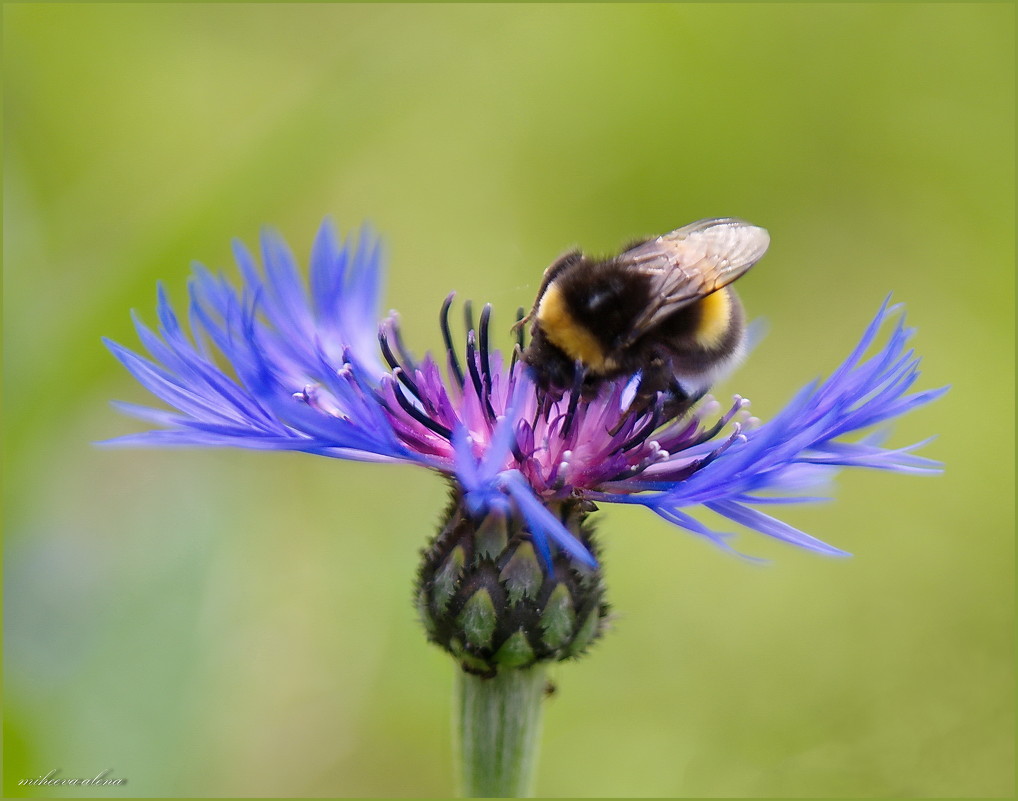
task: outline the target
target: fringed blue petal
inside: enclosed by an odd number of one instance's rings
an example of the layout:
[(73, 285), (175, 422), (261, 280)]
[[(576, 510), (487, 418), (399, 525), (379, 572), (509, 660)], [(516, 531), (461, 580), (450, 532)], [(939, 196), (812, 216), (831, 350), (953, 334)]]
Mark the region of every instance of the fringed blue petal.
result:
[[(738, 523), (793, 545), (824, 554), (840, 556), (847, 554), (747, 505), (815, 500), (799, 491), (825, 483), (840, 467), (864, 467), (910, 473), (938, 472), (940, 463), (910, 453), (924, 443), (893, 450), (879, 446), (883, 437), (870, 435), (850, 443), (839, 438), (885, 422), (938, 398), (947, 388), (908, 394), (918, 375), (918, 359), (905, 347), (911, 333), (898, 318), (884, 346), (868, 359), (863, 358), (896, 308), (886, 300), (852, 352), (825, 382), (812, 382), (801, 389), (774, 419), (744, 433), (745, 438), (692, 474), (659, 491), (628, 496), (624, 480), (611, 485), (612, 493), (592, 493), (589, 497), (596, 500), (643, 504), (672, 522), (726, 547), (722, 540), (692, 518), (676, 511), (681, 508), (702, 505)], [(635, 481), (632, 489), (644, 490), (646, 485)]]
[(850, 554), (827, 544), (771, 516), (734, 501), (718, 501), (705, 504), (709, 509), (736, 522), (774, 538), (805, 549), (831, 556), (849, 556)]
[[(132, 413), (169, 429), (116, 439), (115, 444), (234, 446), (308, 451), (343, 458), (405, 461), (430, 464), (429, 459), (400, 445), (374, 391), (383, 370), (377, 357), (377, 312), (380, 269), (378, 245), (363, 235), (356, 248), (339, 244), (327, 225), (323, 225), (315, 244), (309, 291), (289, 250), (276, 234), (266, 231), (261, 236), (262, 272), (247, 249), (235, 242), (234, 253), (243, 281), (239, 291), (222, 278), (197, 265), (189, 289), (189, 338), (161, 286), (157, 290), (157, 331), (135, 319), (137, 333), (151, 360), (107, 339), (106, 346), (143, 386), (179, 412), (139, 411), (141, 407), (126, 407)], [(321, 387), (330, 404), (313, 408), (303, 394), (309, 388)], [(232, 376), (218, 365), (224, 362)]]

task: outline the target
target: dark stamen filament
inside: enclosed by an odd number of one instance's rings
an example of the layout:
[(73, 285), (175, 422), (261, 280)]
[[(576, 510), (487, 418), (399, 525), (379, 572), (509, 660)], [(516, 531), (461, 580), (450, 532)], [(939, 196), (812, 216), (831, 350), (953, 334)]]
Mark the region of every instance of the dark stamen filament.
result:
[(454, 295), (454, 293), (450, 293), (443, 303), (440, 314), (440, 324), (444, 342), (448, 356), (449, 366), (455, 380), (461, 388), (464, 386), (464, 378), (460, 364), (454, 348), (449, 323), (449, 312)]
[(479, 337), (479, 350), (481, 361), (481, 369), (486, 391), (486, 400), (491, 391), (492, 385), (489, 351), (489, 328), (492, 309), (490, 302), (483, 307), (480, 318)]
[(477, 371), (475, 355), (476, 347), (476, 334), (474, 330), (470, 329), (467, 334), (467, 340), (465, 356), (468, 370), (477, 395), (480, 397), (482, 393), (482, 386), (480, 377)]
[(380, 329), (378, 337), (383, 357), (389, 365), (400, 382), (404, 384), (413, 394), (416, 397), (423, 402), (422, 394), (416, 385), (407, 374), (406, 368), (397, 361), (389, 345), (388, 340), (384, 330)]
[(379, 328), (378, 339), (382, 355), (389, 366), (393, 370), (400, 366), (387, 342), (387, 337), (383, 328)]
[(427, 428), (447, 440), (451, 442), (452, 434), (451, 430), (430, 418), (418, 409), (406, 398), (398, 385), (393, 384), (393, 393), (398, 403), (404, 411)]
[(467, 332), (471, 332), (475, 330), (474, 320), (472, 306), (472, 301), (468, 300), (464, 302), (464, 320)]
[[(735, 429), (731, 435), (708, 454), (681, 467), (655, 476), (639, 485), (639, 489), (647, 490), (655, 488), (660, 482), (669, 482), (684, 481), (688, 479), (701, 469), (712, 462), (725, 452), (736, 442), (744, 438), (741, 432), (741, 426), (736, 424)], [(629, 479), (643, 472), (653, 464), (652, 462), (645, 462), (630, 469), (611, 479), (613, 481)], [(632, 487), (636, 485), (631, 482)]]
[(627, 440), (621, 447), (621, 451), (627, 451), (645, 442), (647, 438), (661, 424), (662, 411), (662, 407), (661, 403), (656, 403), (653, 407), (649, 421)]
[(483, 405), (489, 418), (493, 423), (496, 419), (496, 415), (486, 392), (479, 372), (478, 371), (476, 354), (477, 350), (476, 341), (476, 334), (475, 330), (469, 329), (467, 339), (466, 358), (469, 374), (477, 396), (479, 400)]
[(732, 419), (741, 409), (745, 407), (744, 399), (740, 396), (736, 396), (735, 401), (730, 409), (710, 428), (706, 430), (692, 441), (689, 446), (701, 444), (715, 437)]
[(403, 342), (399, 325), (393, 324), (390, 328), (395, 349), (408, 372), (416, 371), (417, 367), (415, 360), (410, 355)]

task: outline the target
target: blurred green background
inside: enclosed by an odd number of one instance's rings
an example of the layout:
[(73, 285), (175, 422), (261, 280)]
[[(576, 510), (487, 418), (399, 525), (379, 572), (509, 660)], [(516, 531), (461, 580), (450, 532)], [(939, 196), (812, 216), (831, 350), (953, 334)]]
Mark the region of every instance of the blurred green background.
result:
[(906, 303), (924, 365), (921, 388), (952, 384), (949, 395), (896, 425), (894, 445), (938, 435), (923, 453), (947, 463), (944, 475), (843, 474), (834, 504), (786, 511), (786, 519), (857, 556), (831, 561), (745, 533), (737, 545), (773, 562), (761, 568), (727, 556), (639, 510), (609, 508), (600, 515), (615, 629), (585, 660), (553, 669), (559, 691), (547, 705), (538, 793), (553, 796), (1007, 796), (1013, 793), (1013, 672), (1014, 11), (1012, 5), (4, 5), (5, 553), (6, 795), (25, 795), (16, 781), (57, 771), (84, 778), (110, 768), (131, 796), (441, 796), (451, 793), (450, 701), (453, 663), (423, 640), (409, 598), (418, 553), (445, 500), (441, 480), (420, 470), (251, 451), (108, 451), (91, 443), (140, 428), (108, 407), (108, 399), (148, 400), (98, 342), (103, 334), (136, 347), (128, 309), (152, 321), (157, 279), (182, 302), (191, 259), (231, 271), (230, 238), (254, 242), (263, 223), (280, 229), (304, 262), (316, 227), (329, 214), (345, 231), (368, 220), (385, 235), (390, 269), (386, 305), (401, 310), (407, 338), (422, 350), (438, 345), (437, 309), (448, 290), (495, 304), (501, 329), (534, 295), (543, 266), (571, 244), (600, 251), (707, 216), (739, 215), (771, 229), (771, 253), (739, 286), (750, 313), (768, 320), (769, 335), (719, 394), (745, 393), (764, 418), (846, 355), (888, 291)]

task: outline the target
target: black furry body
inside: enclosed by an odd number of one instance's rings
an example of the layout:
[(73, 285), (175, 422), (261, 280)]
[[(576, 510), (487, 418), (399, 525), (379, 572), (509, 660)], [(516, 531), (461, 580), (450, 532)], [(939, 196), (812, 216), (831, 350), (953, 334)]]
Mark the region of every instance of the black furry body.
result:
[(541, 390), (557, 394), (578, 384), (588, 395), (596, 391), (602, 381), (642, 372), (636, 404), (652, 402), (658, 392), (664, 395), (667, 416), (679, 415), (707, 391), (717, 372), (739, 353), (743, 339), (744, 313), (735, 293), (727, 286), (716, 291), (729, 294), (729, 316), (724, 333), (706, 346), (698, 336), (704, 328), (706, 305), (702, 299), (685, 304), (645, 332), (636, 328), (636, 321), (653, 300), (654, 283), (649, 276), (638, 271), (623, 257), (597, 261), (574, 251), (561, 258), (548, 269), (535, 305), (535, 313), (550, 286), (561, 296), (561, 303), (572, 325), (588, 334), (604, 361), (597, 363), (573, 358), (554, 342), (557, 332), (548, 332), (536, 319), (531, 331), (532, 339), (522, 357), (533, 369)]

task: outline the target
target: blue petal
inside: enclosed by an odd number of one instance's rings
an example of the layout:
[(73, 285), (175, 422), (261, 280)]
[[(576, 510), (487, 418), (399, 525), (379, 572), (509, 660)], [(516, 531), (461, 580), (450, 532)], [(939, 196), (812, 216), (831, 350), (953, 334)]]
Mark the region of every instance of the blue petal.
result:
[(807, 384), (774, 419), (744, 433), (744, 443), (736, 443), (687, 478), (654, 488), (659, 492), (640, 492), (649, 488), (638, 480), (613, 482), (611, 492), (587, 493), (594, 500), (644, 504), (669, 521), (721, 543), (715, 535), (692, 518), (680, 514), (677, 509), (701, 504), (736, 522), (793, 545), (828, 555), (846, 555), (841, 551), (747, 505), (753, 503), (801, 502), (808, 499), (799, 491), (822, 484), (840, 467), (853, 466), (908, 472), (936, 472), (940, 463), (911, 454), (921, 443), (896, 450), (880, 447), (881, 438), (871, 435), (850, 443), (840, 438), (903, 414), (939, 397), (947, 388), (908, 394), (918, 375), (918, 361), (905, 346), (911, 333), (899, 318), (882, 348), (865, 361), (862, 356), (873, 345), (892, 308), (886, 299), (852, 352), (827, 381)]
[[(139, 411), (141, 407), (129, 407), (128, 411), (169, 429), (117, 440), (123, 444), (196, 444), (262, 448), (286, 448), (343, 458), (408, 461), (431, 465), (431, 458), (409, 451), (399, 443), (374, 389), (381, 371), (376, 353), (377, 295), (379, 283), (378, 249), (363, 237), (355, 255), (345, 246), (339, 249), (327, 226), (323, 226), (316, 244), (313, 290), (309, 292), (291, 254), (277, 235), (264, 231), (261, 240), (265, 277), (245, 247), (235, 242), (234, 252), (243, 280), (240, 290), (198, 264), (191, 281), (188, 318), (192, 335), (188, 338), (161, 285), (157, 293), (158, 330), (154, 332), (135, 318), (137, 333), (153, 362), (112, 341), (105, 341), (112, 353), (148, 390), (180, 412)], [(341, 409), (336, 415), (311, 408), (292, 397), (311, 384), (325, 387)], [(316, 313), (326, 305), (325, 292), (332, 292), (330, 311), (333, 326), (321, 326)], [(355, 364), (349, 366), (352, 340), (362, 343)], [(228, 375), (216, 362), (224, 360), (234, 375)], [(340, 329), (346, 329), (351, 341), (343, 340)], [(360, 328), (351, 332), (352, 319)]]
[(524, 477), (517, 470), (503, 472), (503, 485), (516, 503), (519, 510), (526, 519), (535, 542), (547, 565), (551, 566), (551, 556), (544, 538), (549, 537), (573, 558), (592, 567), (597, 567), (597, 562), (587, 549), (535, 495)]
[(777, 519), (744, 505), (731, 501), (716, 501), (705, 505), (710, 509), (734, 521), (774, 538), (805, 549), (832, 556), (850, 556), (850, 554), (827, 544)]

